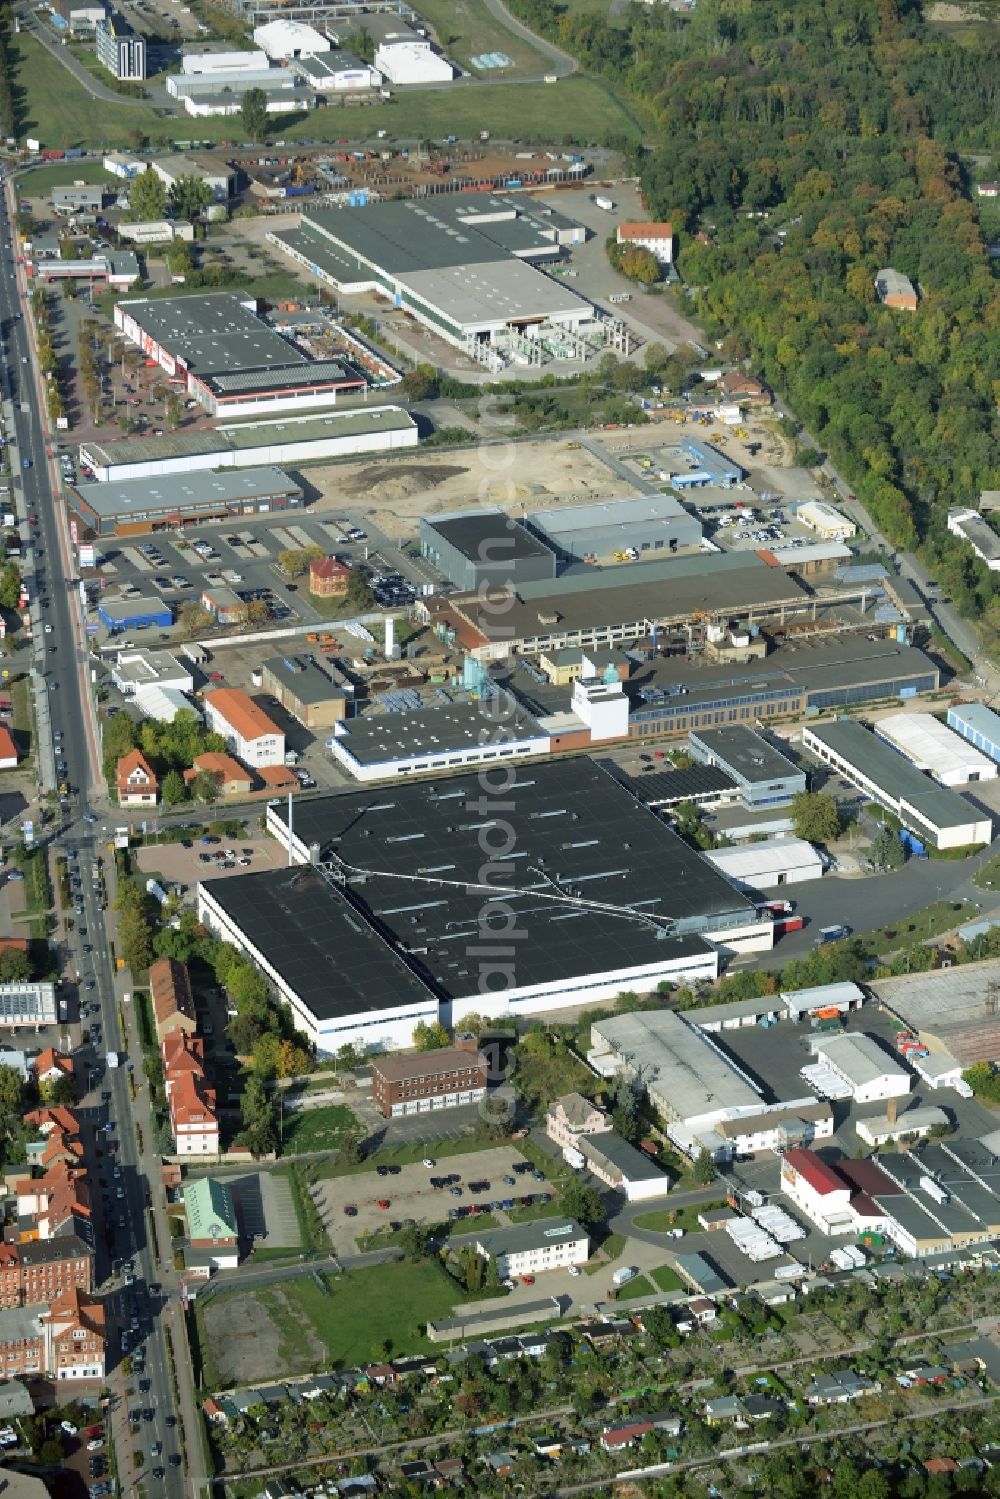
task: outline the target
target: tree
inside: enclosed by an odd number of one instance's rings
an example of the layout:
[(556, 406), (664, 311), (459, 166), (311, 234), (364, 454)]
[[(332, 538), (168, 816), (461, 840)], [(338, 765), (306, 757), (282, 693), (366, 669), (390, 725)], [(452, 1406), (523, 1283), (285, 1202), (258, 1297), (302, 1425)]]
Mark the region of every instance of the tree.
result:
[(211, 190), (203, 179), (193, 175), (185, 175), (176, 180), (170, 190), (168, 201), (174, 216), (192, 221), (199, 217), (209, 205), (212, 199)]
[(196, 801), (209, 806), (216, 801), (219, 793), (219, 786), (217, 777), (209, 771), (203, 770), (198, 772), (191, 782), (191, 794)]
[(166, 774), (161, 785), (161, 797), (165, 806), (177, 806), (186, 799), (186, 788), (182, 774), (175, 769)]
[(40, 1084), (39, 1091), (40, 1097), (43, 1102), (50, 1105), (71, 1107), (76, 1101), (76, 1086), (74, 1078), (71, 1074), (62, 1073), (56, 1078), (44, 1081)]
[(32, 963), (27, 953), (16, 948), (8, 948), (0, 952), (0, 982), (23, 982), (31, 980), (33, 976)]
[(267, 1092), (264, 1081), (257, 1073), (251, 1072), (248, 1077), (241, 1102), (241, 1117), (243, 1125), (243, 1138), (255, 1156), (271, 1153), (276, 1145), (277, 1137), (274, 1107)]
[(10, 610), (15, 609), (19, 602), (21, 586), (21, 577), (20, 570), (17, 564), (13, 562), (7, 562), (0, 572), (0, 607)]
[(129, 218), (135, 222), (144, 222), (163, 219), (166, 205), (166, 193), (164, 184), (151, 167), (147, 167), (144, 171), (136, 176), (129, 185)]
[(266, 92), (259, 88), (252, 88), (245, 92), (242, 99), (240, 111), (241, 121), (243, 129), (252, 142), (263, 141), (266, 133), (268, 121)]
[(694, 1163), (693, 1172), (693, 1178), (698, 1185), (706, 1186), (713, 1182), (717, 1174), (714, 1162), (708, 1149), (702, 1148), (699, 1153)]
[(905, 862), (905, 852), (897, 832), (885, 823), (878, 830), (871, 842), (870, 857), (873, 863), (880, 868), (891, 870), (899, 869)]
[(834, 797), (824, 793), (801, 792), (794, 797), (791, 810), (795, 836), (811, 843), (826, 843), (835, 839), (841, 831), (841, 820)]
[(418, 1051), (428, 1051), (449, 1046), (449, 1034), (446, 1028), (439, 1022), (428, 1023), (420, 1020), (414, 1028), (413, 1037), (413, 1044)]
[(303, 1076), (312, 1070), (312, 1058), (308, 1050), (289, 1039), (281, 1040), (276, 1057), (276, 1068), (278, 1077), (284, 1079)]
[(225, 981), (226, 991), (240, 1013), (258, 1011), (267, 1007), (269, 1000), (269, 988), (266, 980), (260, 972), (244, 959), (232, 966)]
[(186, 601), (181, 607), (179, 614), (179, 623), (184, 632), (190, 635), (202, 633), (212, 627), (215, 622), (213, 616), (196, 600), (192, 599)]
[(424, 1258), (428, 1251), (428, 1231), (425, 1227), (415, 1224), (406, 1224), (400, 1233), (399, 1244), (407, 1261), (416, 1262)]
[(363, 1138), (359, 1129), (346, 1130), (340, 1140), (338, 1150), (338, 1157), (341, 1162), (347, 1164), (359, 1164), (363, 1157)]
[(19, 1072), (10, 1066), (0, 1064), (0, 1129), (7, 1136), (19, 1118), (22, 1110), (23, 1090), (23, 1083)]
[(604, 1202), (595, 1188), (577, 1178), (573, 1178), (567, 1184), (563, 1192), (561, 1202), (565, 1214), (576, 1219), (584, 1228), (591, 1228), (604, 1222), (607, 1216)]
[(172, 429), (176, 429), (182, 420), (184, 408), (182, 400), (174, 392), (167, 396), (164, 406), (164, 417), (166, 426)]
[(312, 561), (317, 561), (324, 556), (323, 548), (317, 546), (288, 549), (279, 552), (277, 560), (279, 568), (287, 576), (292, 578), (300, 576), (305, 573)]
[(422, 402), (435, 399), (438, 394), (439, 385), (437, 372), (432, 365), (421, 364), (406, 372), (403, 376), (400, 388), (405, 397), (412, 402)]

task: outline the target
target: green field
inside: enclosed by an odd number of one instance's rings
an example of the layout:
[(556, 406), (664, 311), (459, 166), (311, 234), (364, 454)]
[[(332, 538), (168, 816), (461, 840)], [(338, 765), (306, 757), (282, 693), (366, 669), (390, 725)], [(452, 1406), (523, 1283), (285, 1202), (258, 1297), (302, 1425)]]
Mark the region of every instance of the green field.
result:
[(264, 1342), (273, 1345), (268, 1323), (278, 1334), (278, 1348), (268, 1367), (254, 1368), (251, 1353), (242, 1369), (247, 1379), (279, 1378), (314, 1367), (308, 1346), (311, 1333), (324, 1343), (331, 1362), (347, 1367), (374, 1361), (389, 1351), (426, 1352), (433, 1347), (422, 1331), (427, 1321), (449, 1315), (461, 1292), (435, 1260), (415, 1264), (393, 1263), (365, 1268), (339, 1277), (322, 1277), (324, 1291), (311, 1276), (293, 1277), (257, 1291), (226, 1293), (199, 1308), (197, 1323), (206, 1383), (216, 1384), (219, 1369), (227, 1369), (226, 1324), (246, 1326), (248, 1321), (260, 1324)]
[(46, 196), (54, 187), (68, 185), (79, 181), (89, 185), (119, 182), (97, 160), (89, 159), (49, 163), (26, 171), (19, 175), (17, 181), (20, 201)]
[(674, 1271), (667, 1265), (663, 1265), (649, 1272), (651, 1278), (659, 1290), (666, 1292), (670, 1292), (684, 1289), (683, 1283)]
[(618, 1290), (616, 1300), (620, 1302), (628, 1301), (652, 1296), (656, 1294), (656, 1288), (645, 1275), (639, 1275)]
[[(446, 57), (472, 72), (474, 76), (510, 77), (543, 75), (551, 70), (551, 62), (539, 49), (510, 31), (488, 11), (482, 0), (424, 0), (419, 13), (430, 24)], [(492, 52), (504, 53), (514, 65), (510, 68), (486, 76), (472, 66), (471, 57)]]
[[(555, 85), (494, 83), (412, 93), (382, 104), (354, 109), (327, 106), (274, 129), (284, 139), (322, 142), (375, 140), (378, 130), (386, 130), (388, 140), (410, 141), (453, 134), (464, 140), (478, 141), (481, 131), (488, 130), (494, 138), (563, 145), (602, 142), (609, 134), (636, 136), (637, 126), (603, 83), (574, 76)], [(156, 143), (198, 140), (228, 144), (242, 135), (239, 120), (168, 117), (146, 103), (98, 101), (34, 38), (23, 33), (12, 39), (10, 51), (16, 71), (17, 137), (37, 136), (45, 147), (128, 148), (137, 131)], [(503, 49), (513, 56), (514, 38)]]
[(344, 1105), (334, 1104), (296, 1112), (284, 1111), (282, 1119), (282, 1149), (284, 1154), (295, 1154), (328, 1150), (338, 1147), (345, 1133), (356, 1127), (357, 1122), (351, 1110)]
[(299, 140), (374, 140), (378, 129), (387, 131), (387, 140), (443, 139), (453, 133), (461, 140), (478, 141), (481, 130), (489, 130), (495, 139), (568, 146), (602, 142), (610, 133), (635, 137), (640, 132), (631, 117), (603, 84), (577, 75), (555, 85), (486, 83), (449, 90), (429, 90), (398, 97), (392, 101), (355, 110), (334, 107), (306, 116), (284, 132), (284, 137)]
[(689, 1205), (678, 1209), (665, 1208), (638, 1215), (635, 1220), (635, 1227), (648, 1231), (665, 1233), (674, 1228), (680, 1228), (686, 1232), (699, 1231), (700, 1227), (698, 1220), (699, 1214), (723, 1209), (727, 1206), (725, 1200), (721, 1199), (713, 1202)]

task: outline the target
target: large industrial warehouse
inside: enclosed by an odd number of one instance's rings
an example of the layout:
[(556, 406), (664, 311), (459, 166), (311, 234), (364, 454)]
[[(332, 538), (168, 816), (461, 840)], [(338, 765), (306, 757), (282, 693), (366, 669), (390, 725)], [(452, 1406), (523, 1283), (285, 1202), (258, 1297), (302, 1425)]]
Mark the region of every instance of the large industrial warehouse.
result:
[(558, 506), (534, 512), (527, 516), (526, 524), (565, 561), (609, 561), (633, 554), (672, 553), (680, 549), (699, 548), (703, 535), (703, 525), (674, 497), (664, 494), (598, 502), (572, 507)]
[(101, 482), (157, 477), (198, 471), (276, 465), (291, 465), (364, 453), (387, 452), (418, 446), (418, 427), (408, 412), (394, 405), (245, 422), (206, 430), (127, 438), (110, 442), (88, 441), (79, 447), (80, 462)]
[(485, 193), (427, 200), (393, 201), (362, 207), (314, 211), (304, 216), (298, 228), (269, 231), (266, 238), (317, 278), (349, 294), (372, 292), (389, 298), (437, 334), (458, 347), (512, 333), (536, 339), (544, 329), (577, 332), (596, 317), (591, 304), (565, 286), (536, 270), (530, 262), (558, 258), (565, 220), (554, 213), (548, 225), (540, 213), (528, 213), (512, 202)]
[(296, 508), (303, 504), (302, 487), (277, 468), (267, 467), (230, 473), (178, 474), (150, 483), (148, 479), (78, 485), (68, 491), (70, 507), (96, 537), (135, 535), (210, 520)]
[[(504, 767), (503, 819), (481, 809), (485, 791), (479, 774), (320, 798), (296, 805), (290, 851), (297, 867), (230, 879), (208, 880), (199, 887), (199, 919), (259, 964), (321, 1052), (333, 1052), (347, 1041), (377, 1050), (410, 1045), (415, 1021), (429, 1014), (452, 1026), (470, 1012), (493, 1016), (529, 1014), (607, 1000), (626, 988), (649, 992), (665, 979), (683, 983), (718, 974), (718, 950), (769, 949), (774, 931), (745, 898), (594, 762), (583, 760)], [(286, 807), (277, 802), (267, 808), (267, 827), (279, 843), (289, 841)]]
[(929, 713), (901, 713), (880, 718), (875, 725), (875, 732), (906, 757), (918, 770), (927, 772), (943, 785), (952, 787), (997, 778), (998, 770), (996, 762), (973, 746), (964, 736), (943, 724)]
[(826, 724), (803, 728), (802, 746), (894, 814), (911, 833), (940, 849), (969, 847), (992, 841), (992, 819), (952, 789), (937, 785), (898, 752), (854, 720), (842, 719)]
[(314, 360), (257, 316), (254, 300), (229, 291), (158, 299), (121, 300), (114, 307), (114, 325), (214, 416), (250, 416), (333, 406), (339, 393), (361, 393), (368, 388), (364, 375), (342, 360)]

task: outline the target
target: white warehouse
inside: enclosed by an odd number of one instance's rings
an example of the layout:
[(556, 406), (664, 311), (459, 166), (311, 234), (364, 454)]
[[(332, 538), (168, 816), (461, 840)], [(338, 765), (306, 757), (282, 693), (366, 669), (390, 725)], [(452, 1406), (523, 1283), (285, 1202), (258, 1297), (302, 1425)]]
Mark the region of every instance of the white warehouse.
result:
[(789, 837), (712, 850), (705, 853), (704, 857), (740, 890), (768, 890), (821, 878), (824, 871), (823, 859), (814, 847), (805, 840)]
[(960, 786), (975, 782), (996, 779), (998, 774), (997, 763), (972, 745), (967, 739), (929, 714), (900, 712), (881, 719), (875, 725), (876, 733), (904, 755), (919, 770), (929, 773), (944, 786)]
[(427, 40), (417, 38), (412, 40), (388, 41), (379, 46), (374, 55), (374, 66), (389, 83), (397, 86), (452, 81), (455, 73), (453, 66), (445, 59), (436, 54)]
[(872, 1038), (862, 1033), (823, 1036), (814, 1043), (816, 1056), (851, 1089), (851, 1095), (855, 1103), (871, 1103), (904, 1096), (911, 1091), (911, 1075)]

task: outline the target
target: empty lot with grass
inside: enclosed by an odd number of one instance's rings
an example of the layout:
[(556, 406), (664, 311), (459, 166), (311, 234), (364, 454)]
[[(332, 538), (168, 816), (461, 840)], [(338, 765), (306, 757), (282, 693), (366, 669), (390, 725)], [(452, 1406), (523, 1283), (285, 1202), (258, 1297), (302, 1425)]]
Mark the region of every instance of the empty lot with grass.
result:
[(340, 1277), (302, 1276), (253, 1291), (220, 1294), (198, 1308), (197, 1322), (205, 1386), (215, 1388), (271, 1380), (314, 1371), (333, 1361), (348, 1366), (374, 1361), (388, 1352), (423, 1352), (432, 1348), (423, 1331), (426, 1322), (447, 1315), (463, 1295), (435, 1259), (414, 1264), (392, 1263), (349, 1272)]

